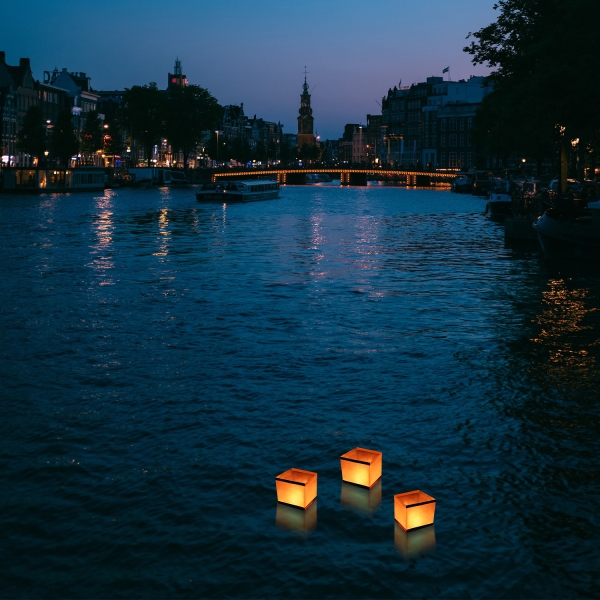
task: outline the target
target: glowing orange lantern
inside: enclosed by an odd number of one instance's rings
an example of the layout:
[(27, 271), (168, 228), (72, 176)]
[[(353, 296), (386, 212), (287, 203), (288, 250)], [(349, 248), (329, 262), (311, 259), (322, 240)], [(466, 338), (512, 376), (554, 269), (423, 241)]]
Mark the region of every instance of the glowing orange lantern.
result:
[(394, 516), (396, 521), (401, 525), (403, 529), (408, 530), (433, 524), (436, 503), (435, 499), (427, 494), (419, 490), (415, 491), (394, 495)]
[(382, 472), (382, 453), (377, 451), (370, 450), (357, 447), (341, 456), (342, 479), (347, 482), (357, 485), (370, 488), (381, 478)]
[(313, 502), (317, 495), (317, 473), (293, 468), (276, 477), (277, 500), (280, 502), (305, 509)]

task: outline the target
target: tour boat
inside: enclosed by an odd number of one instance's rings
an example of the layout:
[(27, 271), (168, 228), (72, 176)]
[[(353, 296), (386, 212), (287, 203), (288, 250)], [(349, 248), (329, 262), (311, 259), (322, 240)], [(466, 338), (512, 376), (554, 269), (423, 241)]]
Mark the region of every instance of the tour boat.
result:
[(280, 187), (278, 182), (273, 180), (244, 180), (240, 181), (233, 181), (209, 184), (205, 184), (196, 195), (197, 201), (239, 202), (244, 202), (260, 200), (274, 199), (279, 197)]

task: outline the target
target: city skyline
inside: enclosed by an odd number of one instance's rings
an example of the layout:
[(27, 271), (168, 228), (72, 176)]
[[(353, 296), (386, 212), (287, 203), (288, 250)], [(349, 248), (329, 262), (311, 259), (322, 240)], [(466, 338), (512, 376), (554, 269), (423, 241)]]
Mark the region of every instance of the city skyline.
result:
[[(121, 89), (154, 81), (163, 89), (177, 56), (190, 83), (207, 88), (222, 105), (244, 103), (245, 113), (284, 123), (285, 132), (294, 132), (306, 64), (317, 131), (322, 139), (339, 137), (346, 122), (363, 122), (366, 114), (379, 114), (381, 99), (393, 85), (410, 85), (430, 76), (440, 76), (449, 65), (452, 80), (488, 74), (488, 68), (470, 65), (470, 57), (462, 51), (467, 34), (489, 24), (497, 17), (491, 2), (460, 0), (450, 5), (439, 0), (429, 0), (416, 6), (386, 0), (374, 11), (363, 1), (320, 3), (308, 0), (299, 6), (282, 6), (270, 1), (259, 5), (227, 7), (182, 1), (175, 12), (165, 13), (164, 4), (151, 0), (143, 4), (106, 1), (100, 10), (67, 0), (57, 7), (36, 0), (4, 8), (0, 33), (9, 64), (18, 64), (19, 57), (30, 57), (35, 79), (43, 79), (43, 71), (66, 67), (70, 71), (86, 71), (95, 90)], [(34, 22), (23, 21), (24, 12), (37, 14)]]

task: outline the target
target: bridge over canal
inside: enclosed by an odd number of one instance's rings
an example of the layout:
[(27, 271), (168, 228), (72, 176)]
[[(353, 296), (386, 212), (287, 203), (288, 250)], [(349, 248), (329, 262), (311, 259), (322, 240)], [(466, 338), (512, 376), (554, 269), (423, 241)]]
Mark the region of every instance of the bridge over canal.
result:
[(454, 172), (446, 173), (374, 168), (360, 169), (347, 168), (343, 169), (333, 167), (329, 168), (300, 169), (288, 168), (260, 170), (252, 169), (215, 173), (211, 174), (213, 184), (219, 180), (246, 179), (263, 179), (267, 177), (275, 179), (282, 185), (302, 185), (308, 183), (307, 174), (329, 174), (334, 179), (340, 179), (341, 185), (350, 186), (366, 186), (369, 179), (397, 181), (405, 182), (408, 186), (436, 186), (450, 183), (457, 176)]

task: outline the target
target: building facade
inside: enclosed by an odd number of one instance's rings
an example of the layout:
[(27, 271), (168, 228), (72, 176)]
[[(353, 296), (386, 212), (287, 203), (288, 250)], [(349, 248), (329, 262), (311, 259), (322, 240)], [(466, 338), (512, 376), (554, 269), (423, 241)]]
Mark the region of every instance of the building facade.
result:
[(0, 51), (0, 156), (2, 164), (6, 166), (32, 166), (34, 157), (20, 151), (17, 147), (17, 137), (26, 114), (30, 107), (35, 106), (40, 108), (48, 137), (51, 132), (52, 126), (60, 111), (69, 106), (67, 90), (53, 87), (35, 80), (32, 73), (29, 58), (21, 58), (17, 67), (6, 64), (6, 56), (4, 51)]
[(459, 169), (477, 166), (479, 156), (472, 142), (471, 131), (476, 111), (483, 99), (491, 90), (484, 77), (474, 77), (456, 82), (444, 81), (442, 77), (430, 77), (424, 82), (390, 90), (382, 102), (381, 139), (381, 160), (385, 164), (402, 168), (424, 170), (439, 168)]

